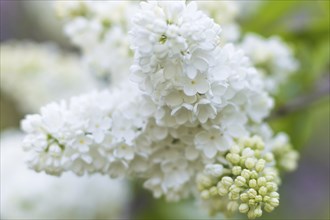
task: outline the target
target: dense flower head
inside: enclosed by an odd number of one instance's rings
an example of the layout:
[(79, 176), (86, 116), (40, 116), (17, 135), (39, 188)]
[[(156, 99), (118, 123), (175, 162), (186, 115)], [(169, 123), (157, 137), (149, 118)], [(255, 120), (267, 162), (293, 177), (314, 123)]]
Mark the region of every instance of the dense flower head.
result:
[[(250, 218), (261, 216), (261, 207), (269, 211), (278, 205), (262, 200), (266, 197), (278, 199), (276, 192), (279, 181), (277, 164), (285, 169), (295, 168), (289, 160), (297, 160), (295, 156), (285, 157), (287, 152), (294, 152), (286, 139), (273, 140), (273, 135), (252, 136), (264, 132), (260, 128), (273, 106), (273, 101), (264, 88), (261, 76), (241, 50), (230, 43), (220, 43), (222, 31), (219, 25), (198, 9), (195, 2), (187, 3), (183, 1), (147, 1), (140, 4), (141, 8), (133, 19), (132, 28), (130, 32), (131, 44), (135, 54), (131, 72), (132, 82), (124, 79), (119, 87), (108, 91), (94, 93), (71, 98), (68, 102), (52, 103), (42, 108), (40, 114), (28, 116), (22, 123), (22, 128), (27, 134), (24, 143), (25, 147), (32, 155), (29, 163), (32, 168), (55, 175), (59, 175), (67, 171), (72, 171), (79, 175), (86, 173), (98, 173), (107, 174), (112, 177), (129, 176), (138, 177), (144, 179), (144, 187), (152, 191), (156, 198), (163, 196), (168, 200), (177, 201), (196, 192), (195, 178), (203, 199), (212, 199), (210, 207), (219, 203), (217, 185), (224, 181), (221, 196), (227, 198), (230, 211), (238, 209), (238, 197), (250, 190), (251, 200), (242, 200), (241, 210), (247, 211)], [(262, 185), (246, 185), (246, 181), (258, 181), (261, 177)], [(222, 211), (216, 207), (213, 211)]]

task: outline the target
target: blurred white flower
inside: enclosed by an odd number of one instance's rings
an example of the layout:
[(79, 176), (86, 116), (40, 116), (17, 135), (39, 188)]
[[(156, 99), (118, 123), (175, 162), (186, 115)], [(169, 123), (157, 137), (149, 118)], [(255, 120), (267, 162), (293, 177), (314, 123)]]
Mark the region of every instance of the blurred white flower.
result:
[(53, 101), (58, 101), (72, 95), (77, 95), (84, 92), (90, 91), (97, 86), (96, 82), (81, 68), (81, 64), (78, 57), (72, 54), (61, 52), (55, 45), (48, 43), (43, 44), (28, 42), (18, 42), (13, 41), (2, 43), (0, 47), (1, 49), (0, 68), (1, 74), (1, 91), (14, 99), (21, 111), (29, 113), (36, 112), (41, 106)]
[(54, 177), (43, 174), (27, 169), (24, 163), (24, 159), (25, 155), (21, 149), (21, 142), (24, 135), (17, 131), (5, 131), (1, 135), (1, 219), (43, 219), (54, 218), (61, 219), (66, 218), (75, 219), (118, 218), (123, 217), (129, 202), (130, 192), (126, 183), (118, 180), (114, 180), (98, 175), (78, 177), (72, 174), (67, 173), (60, 177)]
[(250, 33), (245, 36), (241, 44), (241, 47), (252, 62), (257, 68), (259, 72), (263, 75), (263, 80), (265, 84), (265, 88), (272, 93), (277, 93), (279, 86), (285, 82), (291, 74), (295, 72), (298, 68), (298, 63), (293, 56), (293, 51), (278, 37), (273, 37), (266, 39), (262, 37), (255, 34)]
[(105, 83), (115, 85), (128, 75), (128, 67), (132, 64), (133, 58), (132, 52), (129, 47), (127, 31), (130, 27), (130, 23), (131, 17), (137, 9), (138, 4), (134, 1), (98, 1), (78, 0), (60, 1), (55, 1), (55, 8), (58, 15), (64, 22), (64, 32), (77, 47), (81, 49), (83, 62), (85, 66), (91, 73), (102, 81), (108, 81)]

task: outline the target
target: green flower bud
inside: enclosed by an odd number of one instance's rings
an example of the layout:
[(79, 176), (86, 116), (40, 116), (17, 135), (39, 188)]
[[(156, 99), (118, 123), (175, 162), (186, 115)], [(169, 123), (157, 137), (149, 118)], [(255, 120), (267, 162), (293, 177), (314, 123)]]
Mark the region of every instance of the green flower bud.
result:
[(269, 201), (271, 197), (267, 196), (264, 196), (263, 199), (264, 202), (268, 202)]
[(257, 181), (255, 179), (251, 179), (249, 182), (249, 187), (254, 188), (257, 186)]
[(249, 169), (251, 169), (249, 170), (253, 169), (256, 163), (255, 159), (253, 158), (247, 158), (245, 162), (245, 166)]
[(218, 194), (221, 196), (226, 196), (224, 195), (228, 194), (228, 187), (225, 187), (220, 181), (217, 185)]
[(245, 185), (246, 183), (246, 179), (244, 177), (240, 176), (238, 176), (235, 180), (235, 184), (240, 187)]
[(265, 186), (261, 186), (258, 191), (260, 195), (265, 196), (267, 193), (267, 188)]
[(253, 207), (254, 205), (255, 207), (256, 203), (255, 199), (250, 199), (248, 202), (249, 206)]
[(233, 192), (229, 192), (228, 196), (230, 200), (238, 200), (239, 198), (239, 193)]
[(224, 177), (223, 177), (221, 181), (224, 186), (228, 187), (232, 185), (234, 181), (233, 180), (231, 177), (226, 176)]
[(257, 191), (253, 189), (250, 189), (247, 191), (249, 198), (255, 198), (257, 195)]
[(268, 204), (269, 204), (274, 207), (277, 207), (279, 204), (279, 200), (275, 198), (271, 198), (268, 202)]
[(245, 178), (245, 179), (249, 179), (251, 174), (251, 172), (249, 170), (245, 169), (243, 169), (242, 173), (241, 171), (241, 176)]
[(270, 190), (270, 192), (273, 191), (277, 191), (278, 189), (278, 187), (276, 183), (272, 182), (267, 182), (266, 186), (269, 192)]
[(258, 173), (254, 170), (252, 171), (251, 172), (250, 178), (253, 179), (257, 179), (258, 177)]
[(248, 194), (246, 193), (242, 193), (240, 196), (240, 200), (245, 203), (248, 202), (249, 198)]
[(279, 199), (279, 193), (275, 192), (271, 192), (269, 195), (270, 197)]
[(269, 204), (265, 204), (264, 209), (264, 210), (268, 212), (272, 212), (274, 209), (274, 207)]
[(234, 166), (232, 169), (232, 173), (237, 176), (241, 174), (242, 168), (239, 166)]
[(226, 157), (228, 161), (232, 163), (233, 164), (238, 164), (240, 162), (240, 158), (239, 154), (233, 153), (228, 153)]
[(250, 210), (249, 210), (247, 215), (249, 219), (255, 219), (256, 217), (253, 209), (252, 209)]
[(260, 206), (258, 206), (254, 211), (256, 217), (261, 217), (262, 215), (262, 210)]
[(257, 181), (259, 187), (260, 186), (265, 186), (267, 182), (265, 177), (259, 177)]
[(244, 203), (240, 204), (239, 208), (239, 212), (243, 213), (247, 213), (249, 211), (249, 207), (248, 204)]
[(255, 200), (257, 203), (262, 201), (263, 199), (264, 198), (260, 195), (257, 195), (255, 198)]
[(262, 159), (259, 159), (256, 164), (255, 168), (257, 172), (259, 172), (263, 171), (263, 170), (265, 166), (266, 161)]

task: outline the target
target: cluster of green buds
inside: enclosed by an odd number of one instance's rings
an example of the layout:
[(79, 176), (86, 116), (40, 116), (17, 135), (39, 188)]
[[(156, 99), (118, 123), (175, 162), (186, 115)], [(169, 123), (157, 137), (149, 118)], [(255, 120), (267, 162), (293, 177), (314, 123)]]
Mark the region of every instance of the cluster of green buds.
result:
[[(276, 165), (275, 158), (272, 152), (265, 152), (265, 145), (260, 137), (254, 135), (253, 137), (241, 139), (234, 145), (230, 149), (225, 155), (228, 164), (223, 164), (221, 174), (219, 171), (219, 165), (214, 165), (214, 169), (217, 169), (217, 172), (209, 172), (210, 168), (204, 172), (204, 174), (197, 177), (197, 186), (203, 200), (211, 201), (219, 206), (215, 207), (213, 205), (211, 214), (215, 212), (224, 212), (227, 216), (237, 211), (247, 214), (248, 218), (253, 219), (261, 216), (264, 210), (271, 213), (279, 204), (278, 184), (280, 183), (279, 174)], [(226, 204), (225, 211), (223, 205)]]

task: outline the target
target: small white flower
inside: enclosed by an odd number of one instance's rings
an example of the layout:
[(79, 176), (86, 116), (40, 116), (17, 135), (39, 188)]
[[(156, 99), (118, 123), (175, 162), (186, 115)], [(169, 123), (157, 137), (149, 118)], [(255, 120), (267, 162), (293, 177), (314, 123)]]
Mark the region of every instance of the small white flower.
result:
[(229, 142), (225, 136), (224, 136), (219, 128), (214, 127), (209, 130), (199, 132), (195, 138), (195, 140), (196, 148), (202, 150), (204, 153), (208, 158), (214, 158), (217, 153), (218, 152), (222, 152), (230, 148), (229, 143)]

